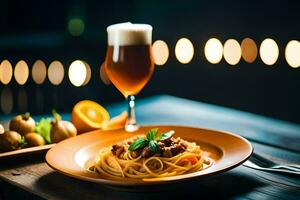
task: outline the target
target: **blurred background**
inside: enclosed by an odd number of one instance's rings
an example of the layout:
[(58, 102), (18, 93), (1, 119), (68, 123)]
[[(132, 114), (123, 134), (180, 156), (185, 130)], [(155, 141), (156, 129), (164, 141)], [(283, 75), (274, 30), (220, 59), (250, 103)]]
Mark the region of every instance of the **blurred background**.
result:
[(299, 1), (235, 1), (189, 0), (157, 1), (153, 0), (101, 1), (29, 1), (1, 0), (0, 25), (0, 116), (29, 111), (33, 114), (49, 113), (53, 107), (60, 112), (70, 112), (75, 103), (83, 99), (91, 99), (105, 105), (123, 100), (123, 96), (109, 82), (100, 68), (105, 56), (107, 42), (106, 27), (111, 24), (129, 21), (133, 23), (147, 23), (153, 25), (153, 51), (156, 64), (155, 72), (151, 80), (137, 97), (139, 98), (160, 94), (168, 94), (233, 108), (300, 123), (300, 96), (299, 92), (300, 80), (300, 50)]

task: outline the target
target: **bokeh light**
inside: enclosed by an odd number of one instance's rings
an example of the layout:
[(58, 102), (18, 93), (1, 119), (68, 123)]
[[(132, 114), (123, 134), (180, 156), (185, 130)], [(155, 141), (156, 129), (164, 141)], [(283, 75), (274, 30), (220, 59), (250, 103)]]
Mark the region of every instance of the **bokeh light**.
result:
[(83, 20), (79, 18), (73, 18), (69, 20), (68, 25), (68, 29), (71, 35), (74, 36), (79, 36), (83, 34), (85, 28), (85, 24)]
[(185, 38), (182, 38), (178, 40), (175, 47), (175, 53), (176, 57), (180, 63), (185, 64), (189, 63), (192, 59), (194, 55), (194, 48), (192, 43), (189, 39)]
[(300, 42), (295, 40), (291, 40), (287, 45), (285, 51), (285, 57), (287, 62), (290, 66), (294, 68), (298, 68), (300, 65)]
[(86, 69), (86, 73), (87, 71), (86, 76), (84, 83), (81, 85), (83, 86), (87, 85), (89, 82), (91, 78), (91, 68), (87, 62), (84, 62)]
[(87, 75), (87, 69), (84, 62), (80, 60), (76, 60), (72, 62), (69, 68), (68, 73), (69, 79), (72, 84), (77, 87), (82, 86), (84, 83), (86, 79)]
[(154, 42), (152, 46), (152, 50), (155, 64), (158, 65), (164, 65), (167, 61), (169, 57), (169, 50), (168, 46), (165, 41), (160, 40), (158, 40)]
[(107, 75), (105, 70), (104, 63), (103, 63), (100, 68), (100, 77), (103, 83), (107, 85), (110, 85), (111, 83), (111, 82)]
[(49, 66), (48, 71), (48, 78), (50, 82), (54, 85), (58, 85), (63, 81), (64, 75), (64, 68), (61, 62), (57, 61), (53, 61)]
[(18, 92), (18, 104), (19, 112), (24, 113), (27, 111), (28, 103), (28, 97), (25, 89), (24, 88), (20, 88)]
[(43, 94), (43, 90), (42, 92), (41, 88), (36, 88), (35, 93), (35, 108), (38, 113), (43, 113), (44, 109), (44, 105), (45, 99)]
[(277, 44), (273, 39), (267, 38), (261, 43), (260, 50), (260, 56), (263, 62), (267, 65), (273, 65), (277, 61), (279, 54), (279, 49)]
[(10, 80), (11, 81), (13, 73), (13, 69), (11, 63), (7, 60), (3, 60), (0, 65), (0, 81), (5, 85), (9, 84)]
[(224, 47), (224, 58), (228, 64), (233, 65), (235, 65), (240, 61), (241, 57), (241, 48), (238, 42), (239, 41), (237, 41), (233, 39), (229, 39), (225, 42)]
[(45, 81), (47, 73), (47, 71), (45, 63), (41, 60), (37, 60), (33, 65), (32, 70), (32, 77), (35, 83), (40, 84), (41, 84)]
[(220, 62), (222, 58), (223, 54), (223, 48), (222, 44), (219, 40), (215, 38), (211, 38), (206, 42), (204, 51), (206, 59), (211, 63), (214, 64), (216, 64)]
[(248, 63), (253, 63), (255, 60), (257, 56), (257, 50), (258, 52), (257, 47), (255, 41), (250, 38), (245, 38), (242, 42), (241, 44), (242, 56), (244, 60)]
[(12, 91), (8, 88), (3, 88), (1, 95), (1, 99), (0, 97), (1, 103), (1, 109), (4, 114), (8, 114), (11, 113), (11, 112), (13, 108), (13, 96)]
[(27, 64), (24, 60), (20, 60), (16, 65), (14, 71), (14, 75), (16, 82), (20, 85), (24, 85), (26, 82), (28, 78), (29, 74), (29, 69)]

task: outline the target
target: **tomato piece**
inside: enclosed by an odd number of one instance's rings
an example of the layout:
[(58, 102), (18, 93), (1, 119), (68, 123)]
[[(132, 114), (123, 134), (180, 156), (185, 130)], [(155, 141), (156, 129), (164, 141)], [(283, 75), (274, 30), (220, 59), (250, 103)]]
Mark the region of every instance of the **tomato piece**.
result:
[(189, 164), (193, 165), (197, 163), (198, 161), (198, 160), (197, 156), (188, 156), (184, 158), (177, 163), (181, 166), (184, 166)]
[(188, 158), (192, 165), (196, 164), (198, 162), (198, 158), (196, 156), (192, 156)]
[(192, 163), (187, 159), (181, 159), (178, 163), (178, 165), (182, 166), (186, 166)]

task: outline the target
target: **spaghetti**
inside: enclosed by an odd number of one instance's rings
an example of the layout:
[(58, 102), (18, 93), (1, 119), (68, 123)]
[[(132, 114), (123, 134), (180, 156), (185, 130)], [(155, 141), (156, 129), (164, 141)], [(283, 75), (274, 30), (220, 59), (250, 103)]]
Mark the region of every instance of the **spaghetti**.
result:
[[(189, 142), (180, 138), (175, 138), (172, 136), (174, 132), (170, 131), (162, 134), (158, 137), (153, 132), (158, 132), (153, 129), (145, 136), (138, 136), (124, 141), (107, 148), (100, 150), (94, 165), (90, 169), (107, 176), (115, 178), (120, 177), (136, 178), (141, 179), (166, 177), (199, 171), (204, 169), (212, 165), (212, 160), (207, 157), (203, 156), (199, 145), (194, 142)], [(152, 140), (151, 136), (151, 132), (152, 131)]]

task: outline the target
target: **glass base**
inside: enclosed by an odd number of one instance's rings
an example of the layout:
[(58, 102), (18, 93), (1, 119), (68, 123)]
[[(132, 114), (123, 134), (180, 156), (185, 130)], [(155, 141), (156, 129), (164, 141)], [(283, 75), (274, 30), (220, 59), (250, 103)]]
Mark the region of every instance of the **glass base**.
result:
[(126, 124), (125, 127), (125, 131), (129, 132), (133, 132), (138, 130), (139, 128), (140, 127), (136, 124)]

